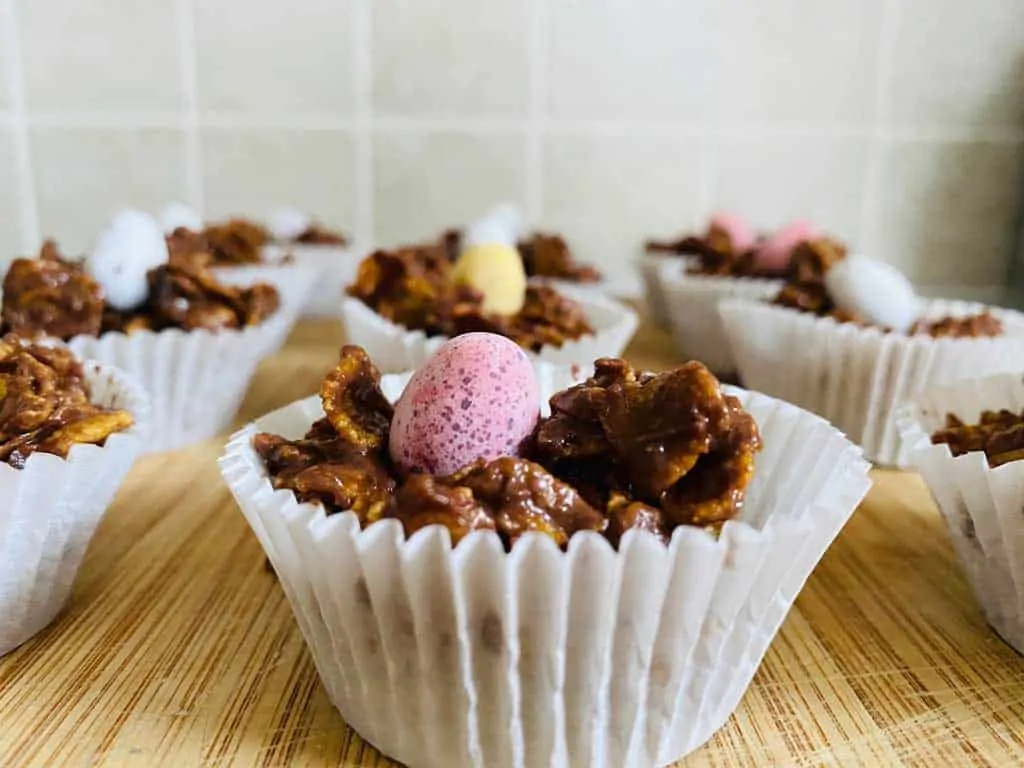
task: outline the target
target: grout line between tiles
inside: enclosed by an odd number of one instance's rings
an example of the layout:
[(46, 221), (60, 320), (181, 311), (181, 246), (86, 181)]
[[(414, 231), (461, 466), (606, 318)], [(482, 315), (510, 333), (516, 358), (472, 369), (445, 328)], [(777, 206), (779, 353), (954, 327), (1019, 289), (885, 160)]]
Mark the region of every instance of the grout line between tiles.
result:
[(380, 115), (374, 115), (374, 129), (380, 132), (397, 133), (428, 132), (444, 132), (470, 134), (526, 134), (530, 129), (530, 119), (511, 119), (467, 117), (463, 118), (433, 116), (415, 117)]
[(26, 81), (22, 62), (19, 29), (14, 0), (0, 0), (0, 12), (6, 16), (6, 23), (1, 26), (7, 31), (1, 50), (6, 50), (7, 85), (11, 106), (8, 116), (11, 129), (16, 167), (23, 252), (32, 254), (41, 242), (38, 204), (26, 113)]
[(693, 228), (699, 227), (701, 222), (707, 221), (713, 214), (718, 204), (719, 146), (718, 142), (711, 136), (705, 136), (698, 139), (697, 186), (697, 203), (696, 220), (688, 222), (689, 226)]
[(529, 109), (527, 129), (525, 178), (526, 182), (525, 199), (525, 221), (535, 227), (541, 220), (544, 208), (544, 140), (547, 135), (547, 117), (546, 113), (548, 100), (547, 78), (549, 67), (549, 6), (547, 0), (532, 0), (529, 7), (530, 13), (529, 50)]
[(878, 58), (876, 66), (871, 137), (869, 141), (865, 172), (862, 182), (857, 241), (863, 244), (867, 239), (878, 211), (876, 196), (882, 172), (884, 145), (894, 140), (894, 134), (888, 132), (889, 116), (889, 90), (893, 73), (893, 60), (899, 21), (899, 0), (884, 0), (881, 11)]
[(354, 21), (352, 64), (355, 111), (354, 130), (354, 190), (355, 194), (354, 211), (355, 220), (354, 227), (358, 241), (364, 245), (375, 242), (374, 177), (374, 144), (373, 135), (375, 124), (372, 108), (372, 39), (373, 29), (372, 0), (356, 0), (353, 7), (355, 16)]
[[(543, 124), (544, 134), (565, 136), (656, 137), (710, 138), (739, 142), (779, 139), (879, 139), (884, 142), (917, 143), (985, 143), (1010, 145), (1024, 143), (1024, 129), (1005, 127), (891, 126), (843, 124), (820, 124), (746, 121), (736, 125), (723, 125), (719, 131), (709, 122), (585, 120), (564, 120), (545, 117)], [(274, 114), (198, 111), (195, 122), (199, 128), (231, 130), (258, 130), (271, 129), (305, 131), (330, 130), (358, 132), (364, 128), (372, 132), (401, 134), (439, 132), (492, 135), (527, 134), (531, 129), (531, 119), (504, 119), (467, 116), (425, 116), (373, 115), (368, 104), (356, 109), (364, 114), (351, 117), (305, 113)], [(180, 128), (183, 119), (179, 113), (154, 112), (131, 112), (47, 111), (26, 115), (26, 122), (31, 126), (54, 128), (130, 130), (141, 128)], [(373, 78), (368, 65), (366, 79)]]
[(184, 176), (185, 194), (189, 204), (202, 214), (205, 210), (205, 191), (203, 181), (203, 162), (201, 140), (199, 132), (198, 85), (198, 71), (195, 17), (193, 0), (176, 0), (179, 31), (179, 48), (181, 83), (181, 97), (184, 108), (180, 123), (183, 132)]

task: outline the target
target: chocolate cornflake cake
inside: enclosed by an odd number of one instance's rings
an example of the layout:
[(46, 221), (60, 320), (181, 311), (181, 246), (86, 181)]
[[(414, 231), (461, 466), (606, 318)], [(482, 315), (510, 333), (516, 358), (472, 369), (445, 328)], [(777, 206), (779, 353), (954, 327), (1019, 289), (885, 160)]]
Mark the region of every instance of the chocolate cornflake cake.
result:
[[(276, 242), (266, 227), (249, 219), (235, 217), (224, 221), (211, 223), (198, 232), (182, 227), (177, 228), (167, 239), (173, 260), (201, 267), (221, 267), (259, 264), (264, 263), (263, 251), (264, 247)], [(303, 231), (282, 245), (306, 245), (345, 246), (348, 241), (344, 234), (311, 221)]]
[(16, 468), (22, 468), (30, 455), (37, 452), (50, 453), (65, 459), (73, 445), (83, 443), (102, 445), (111, 434), (125, 430), (133, 425), (134, 419), (128, 411), (98, 406), (90, 403), (90, 391), (81, 363), (65, 348), (34, 343), (13, 334), (6, 334), (0, 342), (0, 460)]
[[(858, 313), (839, 307), (827, 287), (825, 277), (828, 270), (848, 256), (844, 245), (828, 238), (817, 238), (801, 242), (793, 251), (790, 270), (785, 284), (772, 301), (776, 305), (822, 317), (829, 317), (840, 323), (850, 323), (862, 326), (873, 326), (868, 320)], [(907, 329), (908, 335), (926, 335), (936, 338), (976, 338), (1001, 336), (1004, 330), (1002, 321), (987, 310), (976, 314), (935, 318), (920, 318)], [(888, 331), (884, 326), (876, 326)]]
[(688, 274), (716, 277), (738, 277), (769, 278), (778, 277), (778, 272), (761, 266), (755, 256), (758, 243), (749, 248), (736, 248), (728, 233), (723, 229), (712, 224), (704, 235), (686, 235), (675, 240), (648, 240), (645, 244), (646, 253), (657, 255), (671, 255), (693, 257), (686, 270)]
[(593, 377), (550, 398), (551, 416), (540, 419), (531, 436), (514, 455), (474, 461), (452, 473), (441, 475), (399, 469), (387, 450), (394, 409), (380, 390), (380, 374), (362, 348), (345, 346), (338, 366), (328, 374), (319, 393), (326, 416), (314, 422), (303, 439), (291, 440), (268, 433), (256, 434), (253, 445), (265, 464), (274, 488), (292, 490), (299, 501), (319, 503), (328, 514), (351, 510), (363, 526), (391, 517), (400, 521), (407, 535), (432, 524), (446, 526), (454, 544), (474, 530), (496, 531), (508, 548), (527, 531), (543, 532), (563, 548), (576, 531), (600, 532), (616, 545), (623, 534), (633, 528), (646, 530), (667, 541), (675, 527), (686, 525), (715, 529), (741, 511), (761, 442), (756, 422), (701, 363), (691, 362), (665, 373), (638, 372), (622, 359), (598, 359)]
[(158, 331), (170, 328), (219, 330), (236, 329), (261, 323), (279, 308), (279, 296), (274, 286), (263, 284), (242, 288), (222, 284), (206, 267), (176, 259), (147, 272), (148, 296), (142, 305), (129, 311), (119, 311), (106, 303), (102, 286), (82, 269), (80, 264), (62, 257), (54, 241), (46, 241), (38, 258), (13, 260), (3, 282), (2, 330), (24, 336), (49, 335), (66, 341), (79, 334), (96, 336), (109, 331), (131, 332), (144, 329)]
[(172, 261), (200, 267), (233, 266), (262, 263), (262, 248), (271, 241), (268, 231), (260, 224), (241, 218), (235, 218), (207, 225), (202, 231), (197, 232), (181, 227), (175, 230), (167, 239)]
[(343, 246), (348, 243), (348, 238), (341, 232), (327, 228), (313, 221), (306, 229), (290, 242), (298, 244), (311, 245)]
[(560, 347), (566, 342), (594, 333), (580, 305), (549, 286), (527, 285), (523, 307), (512, 315), (483, 312), (483, 295), (470, 287), (453, 281), (451, 262), (444, 244), (439, 244), (375, 251), (361, 262), (356, 280), (346, 291), (386, 319), (407, 329), (424, 331), (428, 336), (452, 336), (475, 331), (493, 332), (511, 339), (524, 348), (539, 352), (545, 345)]
[(990, 466), (994, 468), (1007, 463), (1024, 459), (1024, 412), (1018, 414), (1006, 409), (996, 411), (982, 411), (977, 424), (967, 424), (952, 413), (947, 415), (945, 426), (932, 435), (932, 444), (947, 444), (952, 454), (957, 456), (976, 451), (984, 452)]

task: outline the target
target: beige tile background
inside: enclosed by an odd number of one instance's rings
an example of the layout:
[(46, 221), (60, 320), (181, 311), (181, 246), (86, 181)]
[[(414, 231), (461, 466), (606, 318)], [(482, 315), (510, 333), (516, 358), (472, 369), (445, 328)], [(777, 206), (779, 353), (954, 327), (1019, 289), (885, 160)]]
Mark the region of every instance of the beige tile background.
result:
[(635, 0), (512, 0), (502, 3), (467, 0), (295, 0), (117, 0), (77, 4), (66, 0), (0, 0), (0, 255), (33, 250), (45, 235), (58, 236), (71, 251), (87, 248), (102, 222), (120, 205), (155, 207), (179, 198), (214, 216), (235, 212), (263, 215), (281, 204), (296, 204), (349, 229), (363, 242), (396, 243), (465, 220), (498, 198), (520, 201), (530, 221), (565, 232), (580, 253), (624, 282), (632, 278), (629, 264), (643, 238), (697, 226), (717, 207), (738, 209), (766, 228), (795, 217), (810, 217), (860, 249), (893, 261), (920, 282), (975, 293), (1003, 283), (1012, 254), (1024, 183), (1024, 31), (1021, 0)]

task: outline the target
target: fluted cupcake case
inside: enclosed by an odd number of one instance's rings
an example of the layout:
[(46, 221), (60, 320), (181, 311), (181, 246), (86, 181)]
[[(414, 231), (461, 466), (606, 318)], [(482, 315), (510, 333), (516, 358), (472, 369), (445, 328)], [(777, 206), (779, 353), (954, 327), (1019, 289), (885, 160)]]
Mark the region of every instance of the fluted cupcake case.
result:
[[(528, 352), (533, 358), (556, 364), (589, 364), (600, 357), (615, 357), (621, 355), (636, 331), (638, 320), (635, 312), (619, 302), (590, 290), (560, 286), (559, 293), (578, 302), (596, 333), (565, 342), (561, 347), (544, 346), (539, 353)], [(358, 300), (350, 297), (342, 303), (342, 315), (349, 342), (364, 347), (380, 370), (388, 373), (415, 369), (427, 361), (448, 339), (442, 336), (429, 337), (422, 331), (413, 331), (389, 321)]]
[[(720, 303), (719, 309), (739, 374), (746, 387), (789, 401), (826, 418), (863, 448), (866, 458), (885, 466), (907, 466), (907, 455), (901, 447), (895, 416), (897, 408), (919, 392), (970, 376), (982, 376), (1018, 368), (1024, 352), (1024, 316), (1014, 311), (991, 308), (1004, 321), (1005, 333), (996, 338), (935, 339), (925, 335), (886, 334), (875, 328), (863, 328), (761, 302), (731, 298)], [(922, 303), (921, 316), (933, 318), (974, 314), (986, 308), (982, 305), (956, 301), (936, 300)]]
[[(473, 533), (452, 550), (446, 528), (426, 528), (407, 540), (396, 520), (383, 521), (361, 530), (351, 511), (327, 517), (319, 506), (297, 503), (292, 492), (273, 491), (251, 441), (257, 430), (299, 437), (322, 412), (316, 397), (300, 401), (264, 417), (233, 436), (221, 461), (221, 472), (279, 576), (331, 700), (352, 727), (383, 752), (413, 767), (647, 766), (668, 764), (697, 748), (722, 726), (739, 702), (772, 639), (808, 575), (869, 488), (868, 467), (855, 447), (823, 420), (772, 398), (736, 390), (761, 426), (765, 444), (743, 513), (716, 537), (694, 528), (677, 528), (668, 547), (647, 533), (629, 532), (617, 552), (597, 533), (577, 533), (564, 553), (542, 534), (528, 534), (507, 554), (494, 533)], [(574, 381), (571, 368), (536, 365), (544, 399)], [(395, 400), (409, 374), (383, 377), (384, 393)]]
[(1006, 408), (1019, 413), (1024, 409), (1024, 373), (1010, 373), (959, 382), (953, 385), (927, 390), (900, 409), (898, 423), (910, 462), (923, 476), (946, 522), (954, 549), (988, 621), (1001, 637), (1019, 652), (1024, 652), (1024, 461), (1010, 462), (994, 469), (990, 468), (983, 452), (971, 452), (955, 458), (945, 444), (933, 445), (929, 436), (944, 425), (946, 414), (953, 413), (969, 424), (978, 422), (981, 411)]
[(689, 359), (699, 360), (718, 375), (729, 376), (735, 375), (737, 368), (718, 308), (720, 302), (731, 297), (758, 301), (774, 298), (784, 283), (778, 279), (703, 276), (688, 274), (678, 258), (673, 268), (662, 268), (661, 288), (670, 327), (679, 351)]
[[(250, 380), (259, 362), (282, 345), (296, 320), (305, 296), (296, 281), (289, 290), (281, 290), (281, 307), (260, 324), (242, 329), (217, 331), (169, 329), (157, 332), (139, 331), (128, 334), (117, 332), (105, 333), (97, 337), (81, 335), (73, 338), (68, 345), (80, 358), (94, 360), (123, 370), (135, 376), (149, 394), (152, 412), (152, 431), (145, 447), (148, 452), (169, 451), (211, 437), (228, 427), (246, 392)], [(254, 276), (241, 273), (234, 278), (241, 284)]]
[(673, 255), (644, 253), (638, 260), (638, 265), (642, 281), (646, 306), (649, 318), (657, 326), (667, 329), (670, 323), (666, 300), (663, 289), (663, 276), (665, 272), (675, 269), (682, 269), (686, 262), (686, 258)]
[(290, 256), (295, 265), (314, 270), (318, 273), (318, 279), (306, 302), (302, 312), (303, 316), (329, 317), (336, 318), (344, 295), (345, 288), (354, 282), (360, 262), (367, 249), (352, 245), (274, 244), (263, 248), (263, 256), (269, 263)]
[(136, 422), (129, 430), (109, 436), (102, 447), (89, 444), (73, 445), (66, 459), (40, 452), (30, 456), (21, 470), (0, 462), (0, 657), (11, 651), (50, 624), (64, 606), (86, 549), (102, 516), (141, 449), (150, 426), (148, 398), (137, 382), (120, 371), (86, 362), (85, 371), (95, 404), (129, 410)]

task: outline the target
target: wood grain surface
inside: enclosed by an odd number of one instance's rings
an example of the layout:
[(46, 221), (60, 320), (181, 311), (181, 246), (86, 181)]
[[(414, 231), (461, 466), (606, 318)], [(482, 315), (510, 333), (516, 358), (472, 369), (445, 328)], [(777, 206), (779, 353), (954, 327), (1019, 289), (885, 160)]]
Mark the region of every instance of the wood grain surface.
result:
[[(53, 626), (0, 662), (0, 767), (27, 766), (392, 766), (347, 728), (322, 689), (281, 590), (264, 568), (260, 547), (221, 482), (215, 462), (222, 441), (212, 441), (178, 453), (147, 458), (136, 466), (101, 526), (80, 573), (71, 605)], [(1024, 662), (986, 626), (957, 565), (941, 520), (920, 480), (913, 474), (876, 472), (874, 489), (809, 580), (736, 713), (711, 742), (683, 762), (685, 766), (948, 766), (1007, 766), (1024, 764)], [(244, 421), (312, 392), (337, 353), (341, 329), (329, 321), (300, 325), (285, 349), (262, 365), (238, 420)], [(661, 368), (676, 362), (669, 337), (644, 327), (628, 354), (638, 364)]]

